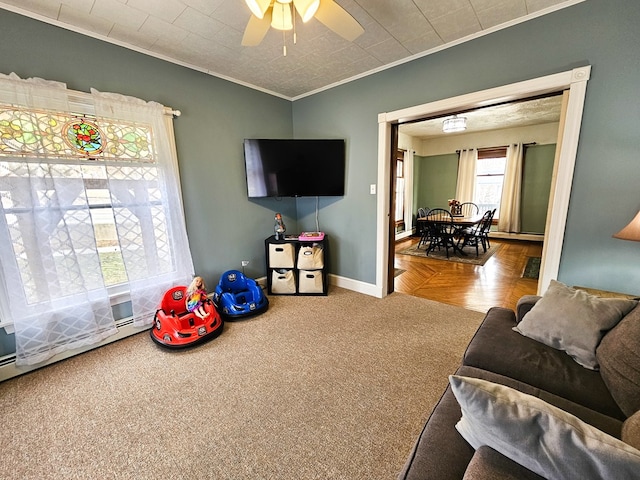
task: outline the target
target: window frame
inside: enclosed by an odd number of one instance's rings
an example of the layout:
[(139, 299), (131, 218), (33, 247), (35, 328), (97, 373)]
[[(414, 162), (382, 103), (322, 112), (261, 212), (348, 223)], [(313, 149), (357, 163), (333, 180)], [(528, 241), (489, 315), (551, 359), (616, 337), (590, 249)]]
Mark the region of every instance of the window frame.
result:
[[(67, 90), (67, 94), (69, 109), (66, 113), (70, 115), (76, 115), (79, 117), (96, 118), (96, 113), (92, 98), (90, 93), (72, 90)], [(131, 291), (129, 278), (128, 281), (112, 285), (105, 285), (108, 295), (110, 304), (112, 308), (116, 306), (125, 304), (131, 301)], [(15, 332), (13, 322), (0, 318), (0, 328), (4, 328), (9, 335)], [(180, 112), (169, 107), (164, 107), (164, 113), (175, 118), (179, 116)], [(130, 322), (132, 317), (127, 316), (116, 321), (116, 325)], [(101, 207), (101, 205), (89, 205), (89, 210)], [(91, 159), (91, 154), (86, 156)], [(172, 128), (171, 137), (174, 134)], [(66, 160), (62, 159), (61, 164)], [(19, 158), (18, 154), (15, 158)]]
[[(497, 158), (503, 158), (506, 160), (508, 146), (500, 146), (498, 147), (491, 147), (478, 149), (476, 162), (483, 160)], [(475, 184), (477, 188), (477, 181), (478, 177), (496, 177), (501, 176), (503, 179), (502, 185), (504, 185), (504, 178), (505, 174), (504, 170), (502, 174), (478, 174), (476, 171), (475, 178)], [(500, 209), (498, 208), (491, 224), (496, 225), (499, 219), (499, 213)], [(498, 202), (498, 207), (502, 199), (502, 192)]]

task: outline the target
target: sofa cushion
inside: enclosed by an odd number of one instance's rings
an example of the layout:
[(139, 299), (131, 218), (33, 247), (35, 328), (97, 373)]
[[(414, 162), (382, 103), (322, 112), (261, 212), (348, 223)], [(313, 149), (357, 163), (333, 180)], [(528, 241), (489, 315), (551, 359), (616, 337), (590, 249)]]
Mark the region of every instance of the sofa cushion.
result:
[(523, 295), (518, 301), (516, 305), (516, 322), (519, 323), (524, 317), (542, 297), (537, 295)]
[(465, 472), (463, 480), (544, 480), (542, 477), (520, 465), (491, 448), (486, 446), (481, 446), (475, 453)]
[(596, 352), (603, 380), (610, 390), (612, 395), (626, 416), (630, 416), (640, 409), (640, 305), (626, 316), (618, 325), (605, 335)]
[(596, 350), (604, 334), (613, 327), (639, 303), (635, 300), (616, 298), (601, 298), (581, 290), (574, 289), (552, 279), (550, 285), (543, 296), (513, 329), (523, 335), (565, 352), (581, 365), (590, 369), (598, 369)]
[(529, 395), (534, 396), (549, 404), (559, 408), (577, 417), (581, 420), (616, 438), (621, 438), (621, 433), (623, 421), (598, 412), (554, 394), (502, 375), (473, 367), (466, 366), (462, 366), (454, 373), (456, 375), (476, 378), (509, 387)]
[(576, 417), (533, 396), (522, 393), (512, 388), (479, 379), (454, 375), (449, 378), (452, 390), (461, 407), (462, 417), (456, 426), (460, 434), (476, 449), (486, 444), (526, 468), (546, 478), (563, 479), (588, 478), (635, 478), (640, 470), (640, 451), (580, 420)]
[(628, 418), (623, 424), (621, 435), (621, 440), (639, 450), (640, 450), (640, 410), (633, 415)]
[(488, 311), (482, 324), (468, 346), (463, 359), (463, 364), (494, 372), (514, 379), (623, 421), (626, 417), (612, 397), (599, 372), (583, 368), (563, 352), (521, 335), (511, 329), (515, 324), (515, 313), (510, 309), (495, 307)]
[[(398, 478), (402, 480), (460, 480), (465, 474), (466, 467), (474, 455), (474, 450), (460, 435), (454, 427), (461, 417), (461, 409), (449, 386), (432, 412), (419, 437)], [(475, 377), (509, 386), (538, 397), (577, 416), (581, 419), (614, 436), (619, 437), (623, 422), (607, 416), (557, 396), (510, 378), (491, 372), (468, 366), (462, 366), (457, 370), (456, 375)]]

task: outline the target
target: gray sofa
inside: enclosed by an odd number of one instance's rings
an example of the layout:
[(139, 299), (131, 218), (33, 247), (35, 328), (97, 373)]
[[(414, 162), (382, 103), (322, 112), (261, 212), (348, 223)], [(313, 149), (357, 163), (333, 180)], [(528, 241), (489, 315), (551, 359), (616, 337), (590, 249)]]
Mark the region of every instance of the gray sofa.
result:
[[(639, 425), (640, 409), (640, 305), (636, 307), (623, 317), (610, 331), (604, 332), (596, 352), (600, 368), (592, 371), (582, 366), (566, 353), (524, 336), (513, 329), (542, 297), (526, 296), (519, 300), (516, 311), (503, 308), (491, 308), (469, 344), (456, 375), (477, 378), (514, 388), (520, 392), (532, 395), (577, 417), (581, 420), (620, 440), (625, 420), (633, 415), (635, 425)], [(481, 446), (475, 450), (459, 433), (455, 426), (461, 417), (461, 409), (450, 384), (427, 421), (398, 479), (419, 480), (537, 479), (544, 478), (487, 446)], [(635, 439), (639, 438), (637, 426), (633, 433)]]

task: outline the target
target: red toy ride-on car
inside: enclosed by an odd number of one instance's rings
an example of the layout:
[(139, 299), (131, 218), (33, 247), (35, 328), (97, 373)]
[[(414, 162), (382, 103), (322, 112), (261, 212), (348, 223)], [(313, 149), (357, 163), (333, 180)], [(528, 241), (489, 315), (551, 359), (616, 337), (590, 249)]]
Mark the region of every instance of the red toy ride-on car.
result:
[(171, 348), (183, 348), (199, 344), (216, 337), (223, 331), (223, 321), (211, 300), (207, 299), (204, 303), (203, 307), (208, 314), (204, 319), (199, 317), (194, 313), (187, 311), (185, 300), (187, 286), (177, 286), (170, 289), (164, 294), (159, 308), (156, 312), (154, 319), (154, 324), (150, 331), (151, 339), (159, 345)]

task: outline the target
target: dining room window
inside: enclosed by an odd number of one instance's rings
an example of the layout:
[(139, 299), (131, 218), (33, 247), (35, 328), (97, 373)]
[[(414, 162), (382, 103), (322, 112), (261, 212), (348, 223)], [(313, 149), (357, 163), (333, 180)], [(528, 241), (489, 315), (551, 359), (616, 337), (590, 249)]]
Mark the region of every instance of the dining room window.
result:
[(498, 219), (506, 165), (506, 148), (494, 148), (479, 150), (476, 168), (475, 191), (475, 197), (474, 201), (479, 207), (481, 212), (489, 210), (496, 209), (494, 219)]

